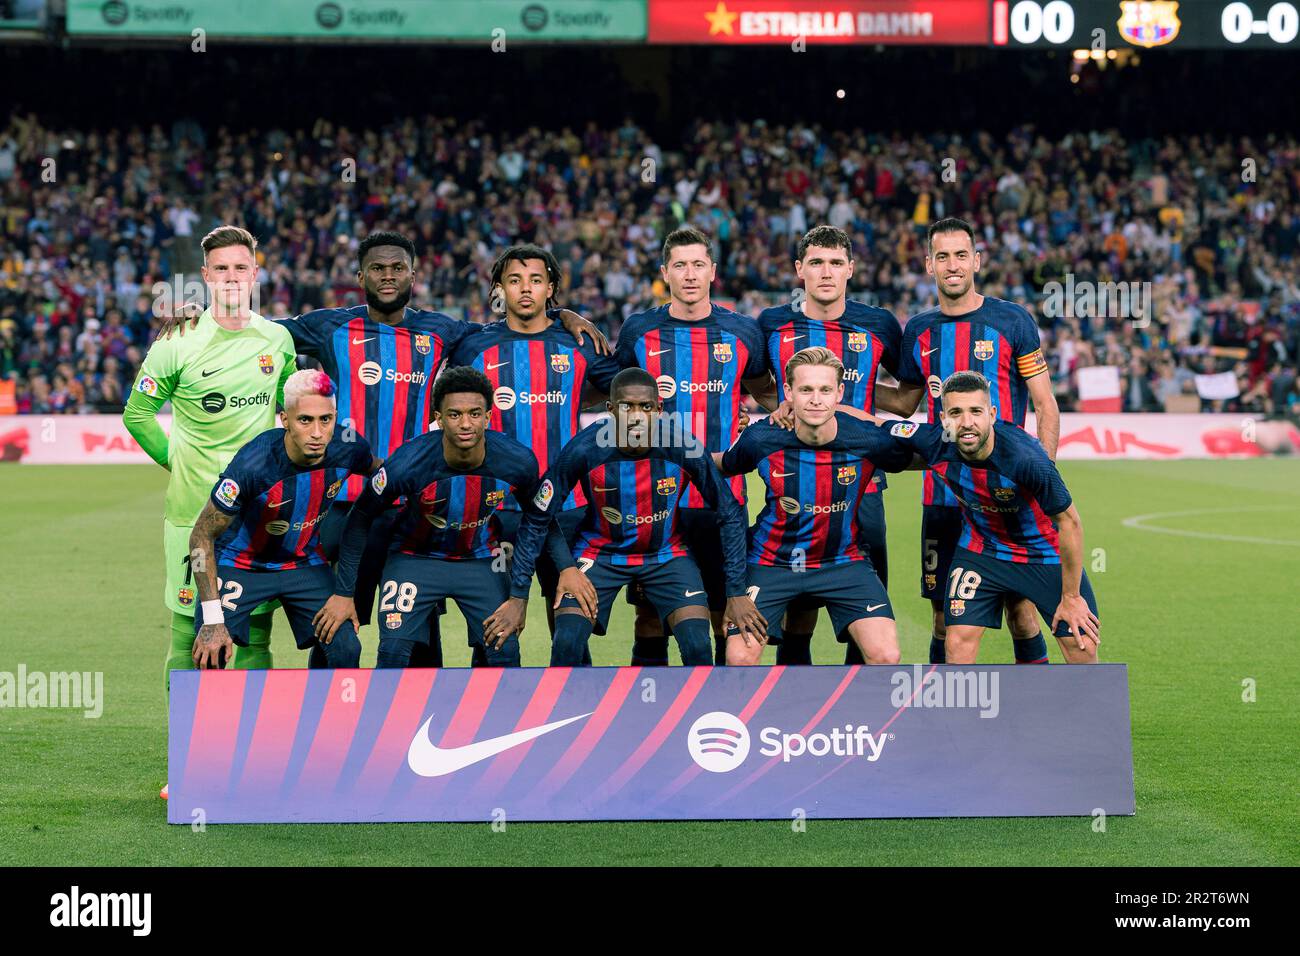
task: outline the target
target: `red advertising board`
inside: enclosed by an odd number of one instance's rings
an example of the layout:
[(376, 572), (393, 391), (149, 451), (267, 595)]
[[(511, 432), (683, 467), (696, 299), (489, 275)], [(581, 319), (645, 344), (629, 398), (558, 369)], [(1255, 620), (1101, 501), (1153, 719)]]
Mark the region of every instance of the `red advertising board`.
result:
[(984, 45), (989, 43), (989, 5), (987, 0), (650, 0), (648, 8), (648, 39), (649, 43), (790, 44), (802, 36), (809, 43), (913, 45)]

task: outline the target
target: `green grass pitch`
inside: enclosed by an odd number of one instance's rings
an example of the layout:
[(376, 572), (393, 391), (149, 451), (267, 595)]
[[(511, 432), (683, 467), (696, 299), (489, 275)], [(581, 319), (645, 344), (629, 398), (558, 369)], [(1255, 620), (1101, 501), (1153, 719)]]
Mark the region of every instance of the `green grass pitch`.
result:
[[(106, 707), (97, 721), (68, 710), (0, 709), (4, 772), (0, 776), (0, 865), (539, 864), (1189, 865), (1300, 864), (1295, 832), (1300, 778), (1295, 719), (1300, 688), (1295, 609), (1300, 568), (1300, 462), (1267, 460), (1064, 463), (1063, 472), (1083, 516), (1090, 569), (1104, 619), (1102, 658), (1129, 664), (1138, 813), (1134, 818), (1110, 818), (1100, 833), (1089, 818), (809, 821), (801, 834), (784, 821), (614, 824), (508, 824), (502, 832), (471, 824), (209, 826), (204, 833), (168, 824), (157, 790), (165, 779), (166, 738), (162, 670), (169, 618), (160, 601), (162, 470), (150, 467), (0, 467), (5, 512), (0, 523), (0, 671), (103, 670)], [(926, 660), (929, 609), (917, 595), (919, 476), (896, 477), (886, 497), (893, 585), (904, 662)], [(592, 639), (596, 664), (625, 664), (630, 647), (631, 613), (620, 598), (610, 637)], [(532, 602), (523, 663), (545, 664), (548, 645), (539, 599)], [(443, 634), (449, 665), (468, 665), (461, 621), (454, 606)], [(281, 616), (274, 651), (281, 666), (304, 666)], [(1088, 734), (1088, 712), (1062, 712), (1053, 719), (1059, 734)], [(842, 659), (823, 617), (813, 648), (817, 661)], [(1009, 661), (1006, 631), (988, 635), (981, 661)], [(375, 662), (374, 626), (362, 631), (366, 667)], [(1094, 548), (1104, 551), (1105, 571), (1092, 570)], [(1242, 700), (1246, 679), (1254, 681), (1255, 702)]]

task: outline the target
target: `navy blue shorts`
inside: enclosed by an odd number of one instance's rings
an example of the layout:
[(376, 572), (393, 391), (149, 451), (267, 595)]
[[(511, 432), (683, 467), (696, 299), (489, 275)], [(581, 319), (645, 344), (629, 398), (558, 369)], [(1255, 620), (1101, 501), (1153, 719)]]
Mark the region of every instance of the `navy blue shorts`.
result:
[[(438, 604), (448, 598), (455, 601), (466, 621), (469, 647), (483, 647), (482, 623), (509, 597), (509, 574), (492, 570), (496, 559), (488, 558), (456, 561), (391, 552), (385, 567), (377, 615), (381, 643), (387, 640), (403, 640), (425, 645), (429, 643), (429, 619)], [(503, 647), (503, 652), (512, 641), (517, 643), (517, 636), (512, 636)]]
[[(856, 518), (858, 532), (856, 540), (859, 551), (882, 585), (887, 588), (888, 572), (885, 513), (882, 494), (863, 494), (860, 500)], [(818, 608), (824, 606), (814, 594), (803, 593), (790, 602), (790, 608), (797, 611)], [(838, 639), (845, 643), (848, 637), (837, 628)]]
[[(1001, 629), (1004, 605), (1010, 599), (1028, 598), (1049, 624), (1061, 600), (1061, 564), (1014, 563), (959, 548), (953, 554), (945, 606), (945, 626), (966, 625)], [(1081, 594), (1093, 614), (1098, 613), (1094, 594), (1085, 571), (1081, 578)], [(1053, 633), (1059, 637), (1070, 635), (1068, 625), (1062, 622)]]
[[(535, 571), (542, 593), (553, 603), (560, 572), (544, 546), (535, 563)], [(560, 512), (556, 519), (567, 544), (571, 548), (577, 536), (577, 530), (586, 514), (586, 506)], [(498, 520), (502, 541), (514, 546), (522, 518), (522, 512), (503, 509), (498, 509), (496, 516)]]
[[(679, 508), (676, 515), (677, 529), (702, 579), (707, 597), (707, 605), (711, 611), (724, 611), (726, 606), (725, 560), (716, 510), (706, 508)], [(653, 600), (647, 601), (641, 588), (637, 586), (628, 587), (627, 599), (630, 604), (636, 605), (653, 604)]]
[[(369, 624), (376, 594), (388, 555), (395, 521), (400, 512), (399, 508), (391, 508), (377, 516), (373, 522), (358, 566), (355, 605), (358, 618), (363, 626)], [(336, 562), (343, 530), (353, 502), (335, 501), (319, 525), (319, 539), (327, 558), (332, 562)]]
[[(637, 586), (662, 621), (679, 608), (690, 606), (708, 607), (706, 591), (699, 568), (689, 557), (676, 557), (665, 562), (639, 565), (620, 565), (588, 559), (578, 559), (578, 566), (586, 575), (598, 594), (598, 616), (593, 629), (595, 634), (605, 634), (612, 605), (620, 588)], [(559, 605), (560, 609), (579, 607), (578, 601), (567, 594)]]
[(789, 568), (748, 564), (749, 595), (768, 623), (769, 643), (780, 644), (782, 636), (781, 624), (787, 608), (795, 601), (827, 608), (838, 640), (847, 642), (847, 627), (857, 620), (876, 617), (894, 618), (886, 590), (866, 560), (808, 569), (797, 573)]
[(921, 596), (937, 603), (944, 599), (951, 562), (962, 533), (962, 520), (960, 508), (954, 507), (929, 505), (923, 507), (921, 532), (922, 542), (922, 577)]
[[(239, 569), (228, 565), (219, 565), (217, 571), (219, 586), (218, 590), (227, 629), (234, 643), (240, 646), (247, 646), (252, 614), (259, 604), (278, 598), (286, 614), (299, 649), (308, 649), (317, 643), (313, 619), (333, 594), (334, 576), (330, 565), (320, 565), (277, 571)], [(355, 631), (350, 621), (344, 621), (336, 633), (335, 640), (346, 639), (349, 632), (354, 635)], [(202, 613), (196, 613), (194, 619), (196, 636), (202, 625)]]

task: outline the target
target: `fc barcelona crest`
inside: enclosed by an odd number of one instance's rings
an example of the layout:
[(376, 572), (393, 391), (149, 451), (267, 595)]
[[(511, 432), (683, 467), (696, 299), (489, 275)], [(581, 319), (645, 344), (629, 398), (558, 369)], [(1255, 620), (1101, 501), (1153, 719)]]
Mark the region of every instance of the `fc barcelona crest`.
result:
[(965, 601), (962, 599), (951, 599), (950, 603), (949, 612), (953, 617), (961, 616), (965, 611)]
[(981, 361), (987, 360), (993, 356), (994, 352), (994, 348), (992, 340), (976, 340), (974, 348), (974, 353), (975, 358)]
[(1008, 487), (996, 487), (994, 490), (994, 494), (997, 499), (1001, 501), (1010, 501), (1015, 495), (1015, 489)]
[(1178, 36), (1181, 24), (1177, 14), (1179, 3), (1168, 0), (1126, 0), (1120, 3), (1121, 15), (1117, 23), (1121, 36), (1131, 44), (1147, 48), (1168, 44)]
[(846, 465), (838, 468), (837, 475), (838, 482), (842, 485), (848, 485), (854, 482), (857, 477), (857, 465)]
[(847, 337), (847, 348), (854, 352), (864, 352), (867, 346), (867, 337), (866, 333), (856, 332), (850, 332)]
[(327, 498), (334, 498), (341, 489), (343, 482), (342, 478), (332, 483), (327, 490), (326, 495)]
[(718, 342), (713, 344), (713, 359), (721, 363), (727, 363), (733, 360), (733, 352), (731, 344), (727, 342)]
[(428, 355), (431, 351), (432, 346), (431, 342), (431, 338), (430, 334), (418, 333), (414, 335), (414, 348), (422, 355)]
[(673, 495), (677, 490), (677, 480), (676, 476), (669, 476), (658, 479), (656, 486), (656, 492), (661, 495)]
[(551, 369), (557, 373), (566, 373), (570, 371), (571, 365), (571, 356), (567, 353), (554, 353), (550, 355), (550, 361)]
[(504, 489), (497, 489), (488, 492), (485, 498), (485, 505), (490, 508), (495, 508), (502, 504), (505, 494)]
[(263, 354), (258, 357), (259, 370), (264, 374), (269, 375), (274, 374), (275, 368), (274, 357), (270, 354)]

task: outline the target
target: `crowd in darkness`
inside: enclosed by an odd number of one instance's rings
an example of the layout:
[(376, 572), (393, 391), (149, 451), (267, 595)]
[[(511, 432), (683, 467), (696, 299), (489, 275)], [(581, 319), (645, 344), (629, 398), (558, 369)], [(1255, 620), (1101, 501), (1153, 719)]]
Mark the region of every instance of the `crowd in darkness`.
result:
[[(106, 130), (49, 128), (36, 115), (18, 115), (0, 130), (0, 379), (13, 379), (20, 413), (118, 412), (169, 301), (183, 254), (217, 223), (243, 224), (260, 240), (259, 311), (274, 316), (360, 302), (355, 276), (357, 243), (374, 228), (410, 234), (420, 254), (412, 304), (480, 322), (493, 320), (487, 278), (497, 252), (516, 241), (551, 247), (567, 274), (561, 302), (586, 314), (615, 337), (625, 316), (667, 300), (658, 268), (662, 236), (683, 223), (697, 226), (715, 238), (715, 299), (750, 314), (789, 298), (797, 285), (792, 260), (798, 237), (826, 221), (853, 237), (856, 266), (849, 296), (891, 309), (900, 321), (936, 304), (933, 280), (925, 272), (924, 228), (935, 219), (956, 214), (972, 221), (980, 239), (979, 291), (1021, 303), (1036, 314), (1063, 409), (1076, 406), (1078, 368), (1106, 364), (1121, 368), (1123, 407), (1129, 411), (1159, 411), (1179, 396), (1196, 396), (1195, 375), (1229, 371), (1237, 376), (1241, 397), (1197, 407), (1281, 416), (1300, 414), (1300, 273), (1300, 146), (1292, 134), (1255, 140), (1197, 135), (1135, 140), (1102, 129), (1050, 139), (1029, 126), (996, 137), (988, 132), (905, 135), (763, 122), (695, 122), (673, 143), (659, 143), (634, 122), (503, 134), (481, 122), (426, 115), (369, 130), (322, 120), (300, 127), (237, 130), (192, 122)], [(1150, 283), (1152, 314), (1138, 320), (1052, 308), (1043, 291), (1070, 276), (1079, 283)]]

